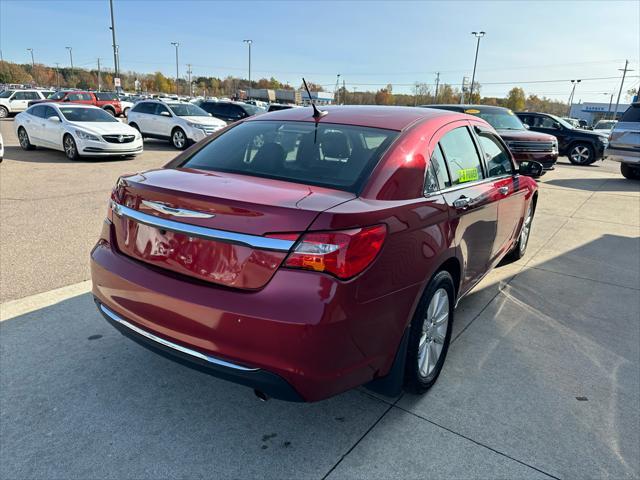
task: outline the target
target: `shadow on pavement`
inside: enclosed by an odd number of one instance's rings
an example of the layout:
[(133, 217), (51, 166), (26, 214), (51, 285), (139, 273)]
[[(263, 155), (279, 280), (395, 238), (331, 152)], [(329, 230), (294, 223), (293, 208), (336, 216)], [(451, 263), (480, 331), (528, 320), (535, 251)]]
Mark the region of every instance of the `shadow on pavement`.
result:
[(544, 182), (545, 185), (548, 185), (594, 192), (596, 191), (605, 193), (610, 192), (640, 192), (640, 182), (619, 177), (621, 178), (612, 178), (604, 180), (601, 178), (596, 179), (584, 178), (552, 179)]

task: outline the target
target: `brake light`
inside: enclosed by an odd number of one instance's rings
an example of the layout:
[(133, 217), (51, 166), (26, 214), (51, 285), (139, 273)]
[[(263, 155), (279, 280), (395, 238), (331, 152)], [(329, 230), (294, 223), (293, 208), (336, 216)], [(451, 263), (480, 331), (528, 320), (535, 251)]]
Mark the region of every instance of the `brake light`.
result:
[(341, 279), (348, 279), (360, 273), (371, 264), (381, 250), (386, 234), (386, 225), (380, 225), (341, 231), (317, 232), (305, 233), (284, 262), (284, 266), (290, 268), (297, 268), (329, 273)]

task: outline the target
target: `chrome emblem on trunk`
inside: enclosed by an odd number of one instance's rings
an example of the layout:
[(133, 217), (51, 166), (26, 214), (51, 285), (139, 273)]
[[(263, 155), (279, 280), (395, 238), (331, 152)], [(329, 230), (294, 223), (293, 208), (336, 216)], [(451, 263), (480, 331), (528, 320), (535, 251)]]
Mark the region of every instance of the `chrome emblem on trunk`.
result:
[(164, 214), (180, 217), (195, 218), (212, 218), (216, 215), (190, 210), (170, 207), (162, 203), (142, 200), (142, 204), (154, 210)]

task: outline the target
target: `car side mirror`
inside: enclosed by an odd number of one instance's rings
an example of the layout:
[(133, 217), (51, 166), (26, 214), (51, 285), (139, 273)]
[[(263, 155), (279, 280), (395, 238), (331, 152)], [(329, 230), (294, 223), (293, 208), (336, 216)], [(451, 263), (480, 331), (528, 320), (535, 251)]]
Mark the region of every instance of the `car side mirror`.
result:
[(560, 130), (561, 129), (561, 125), (557, 122), (553, 124), (553, 128), (557, 130)]
[(167, 111), (163, 111), (159, 114), (162, 116), (169, 117), (171, 117), (171, 114)]
[(61, 120), (59, 116), (55, 115), (54, 116), (48, 117), (47, 120), (54, 123), (58, 123), (62, 121)]
[(523, 125), (525, 129), (529, 130), (530, 128), (530, 126), (526, 123), (523, 124)]
[(540, 178), (543, 174), (543, 166), (541, 163), (534, 161), (524, 161), (520, 162), (518, 172), (519, 174), (533, 178)]
[(70, 100), (68, 97), (64, 99), (63, 102), (70, 102)]
[(213, 115), (210, 113), (208, 113), (208, 116), (212, 117)]

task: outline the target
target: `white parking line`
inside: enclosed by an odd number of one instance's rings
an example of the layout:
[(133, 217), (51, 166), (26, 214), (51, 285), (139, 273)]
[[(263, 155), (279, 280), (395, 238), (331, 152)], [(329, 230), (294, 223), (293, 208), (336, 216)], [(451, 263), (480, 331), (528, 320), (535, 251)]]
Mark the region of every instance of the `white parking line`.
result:
[(60, 302), (80, 295), (91, 291), (91, 280), (86, 281), (33, 295), (19, 299), (6, 302), (0, 305), (0, 322), (50, 306)]

